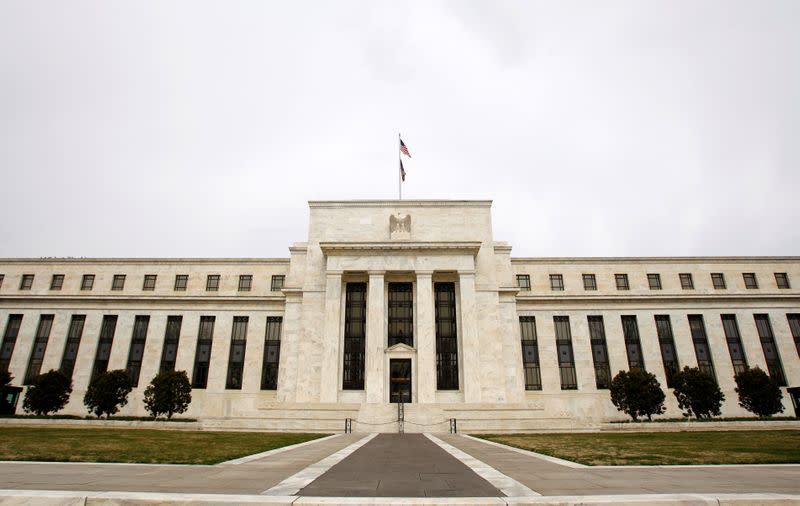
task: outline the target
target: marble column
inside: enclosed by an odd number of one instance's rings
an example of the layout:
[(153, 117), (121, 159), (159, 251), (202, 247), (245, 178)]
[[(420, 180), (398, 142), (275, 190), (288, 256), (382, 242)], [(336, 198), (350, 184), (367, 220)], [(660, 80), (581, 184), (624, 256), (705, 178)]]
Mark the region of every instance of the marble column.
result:
[(340, 380), (338, 376), (340, 356), (339, 350), (342, 340), (340, 334), (341, 311), (342, 271), (329, 271), (326, 276), (325, 307), (323, 337), (323, 349), (321, 367), (321, 374), (320, 397), (321, 402), (336, 402)]
[(386, 347), (384, 299), (384, 271), (370, 271), (367, 298), (366, 346), (365, 369), (365, 379), (366, 399), (368, 403), (382, 403), (388, 400), (384, 395), (384, 383), (386, 379), (384, 369), (384, 351)]
[(478, 329), (474, 271), (459, 271), (459, 285), (461, 325), (461, 355), (463, 359), (461, 378), (462, 382), (461, 388), (464, 393), (464, 401), (468, 403), (476, 403), (481, 401), (480, 369), (480, 346)]
[(432, 271), (416, 271), (416, 282), (417, 300), (415, 305), (417, 325), (414, 343), (417, 350), (416, 372), (417, 378), (413, 379), (413, 387), (417, 389), (417, 399), (419, 403), (435, 403), (436, 379), (435, 315), (433, 295)]

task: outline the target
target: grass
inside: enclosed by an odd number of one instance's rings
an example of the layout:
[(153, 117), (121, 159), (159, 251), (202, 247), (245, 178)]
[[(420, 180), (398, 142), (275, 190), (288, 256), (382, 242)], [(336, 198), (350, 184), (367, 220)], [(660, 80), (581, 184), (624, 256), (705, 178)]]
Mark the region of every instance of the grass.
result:
[(0, 460), (142, 463), (199, 464), (213, 464), (244, 456), (323, 437), (323, 434), (187, 431), (175, 431), (148, 429), (3, 427), (0, 439)]
[(696, 464), (759, 464), (800, 463), (800, 430), (759, 430), (755, 431), (714, 431), (610, 434), (604, 433), (487, 435), (477, 436), (484, 439), (588, 465), (655, 465)]
[(789, 416), (774, 416), (765, 418), (755, 417), (726, 417), (698, 418), (691, 417), (675, 418), (656, 418), (652, 420), (645, 419), (640, 419), (635, 422), (630, 419), (612, 421), (609, 423), (698, 423), (721, 422), (736, 422), (740, 421), (757, 422), (786, 421), (797, 421), (797, 417)]

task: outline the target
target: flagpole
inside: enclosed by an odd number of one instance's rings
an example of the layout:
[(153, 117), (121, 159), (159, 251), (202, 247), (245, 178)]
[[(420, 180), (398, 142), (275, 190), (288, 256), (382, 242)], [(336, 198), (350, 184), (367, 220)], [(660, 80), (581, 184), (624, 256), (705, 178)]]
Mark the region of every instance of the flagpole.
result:
[(398, 168), (398, 184), (399, 200), (402, 200), (402, 171), (401, 166), (402, 162), (400, 149), (401, 135), (402, 134), (398, 133), (398, 163), (399, 161)]

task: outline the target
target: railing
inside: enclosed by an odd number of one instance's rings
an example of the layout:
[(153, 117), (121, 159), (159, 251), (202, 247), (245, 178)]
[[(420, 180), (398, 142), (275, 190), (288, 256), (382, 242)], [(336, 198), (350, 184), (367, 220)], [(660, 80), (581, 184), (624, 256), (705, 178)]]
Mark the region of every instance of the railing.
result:
[(450, 418), (449, 421), (449, 431), (452, 435), (457, 433), (457, 419), (455, 418)]
[(398, 419), (397, 417), (398, 425), (398, 433), (403, 434), (404, 432), (404, 404), (402, 399), (397, 403), (398, 409)]
[(352, 433), (352, 418), (345, 418), (345, 429), (344, 431), (347, 435), (347, 433)]

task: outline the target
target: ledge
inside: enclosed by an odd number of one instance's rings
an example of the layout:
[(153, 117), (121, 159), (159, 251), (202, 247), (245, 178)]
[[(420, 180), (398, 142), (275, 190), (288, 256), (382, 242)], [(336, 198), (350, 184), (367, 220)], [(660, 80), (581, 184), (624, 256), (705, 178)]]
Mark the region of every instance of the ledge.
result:
[(461, 242), (457, 241), (444, 241), (440, 242), (320, 242), (319, 245), (324, 254), (331, 256), (354, 254), (403, 254), (416, 251), (431, 254), (468, 254), (475, 256), (478, 252), (482, 243), (478, 241)]
[(428, 200), (420, 199), (415, 200), (342, 200), (320, 201), (308, 201), (309, 208), (367, 208), (371, 207), (386, 208), (431, 207), (491, 207), (493, 200), (450, 200), (432, 199)]
[(517, 257), (511, 259), (512, 264), (590, 264), (606, 263), (611, 264), (633, 264), (656, 263), (678, 264), (699, 263), (753, 263), (800, 262), (800, 256), (675, 256), (671, 257), (666, 257)]
[(143, 258), (106, 258), (84, 257), (41, 257), (39, 258), (0, 258), (0, 264), (9, 263), (19, 263), (28, 264), (32, 263), (51, 264), (143, 264), (151, 265), (194, 264), (230, 264), (234, 265), (245, 264), (257, 264), (280, 265), (289, 264), (289, 258)]

